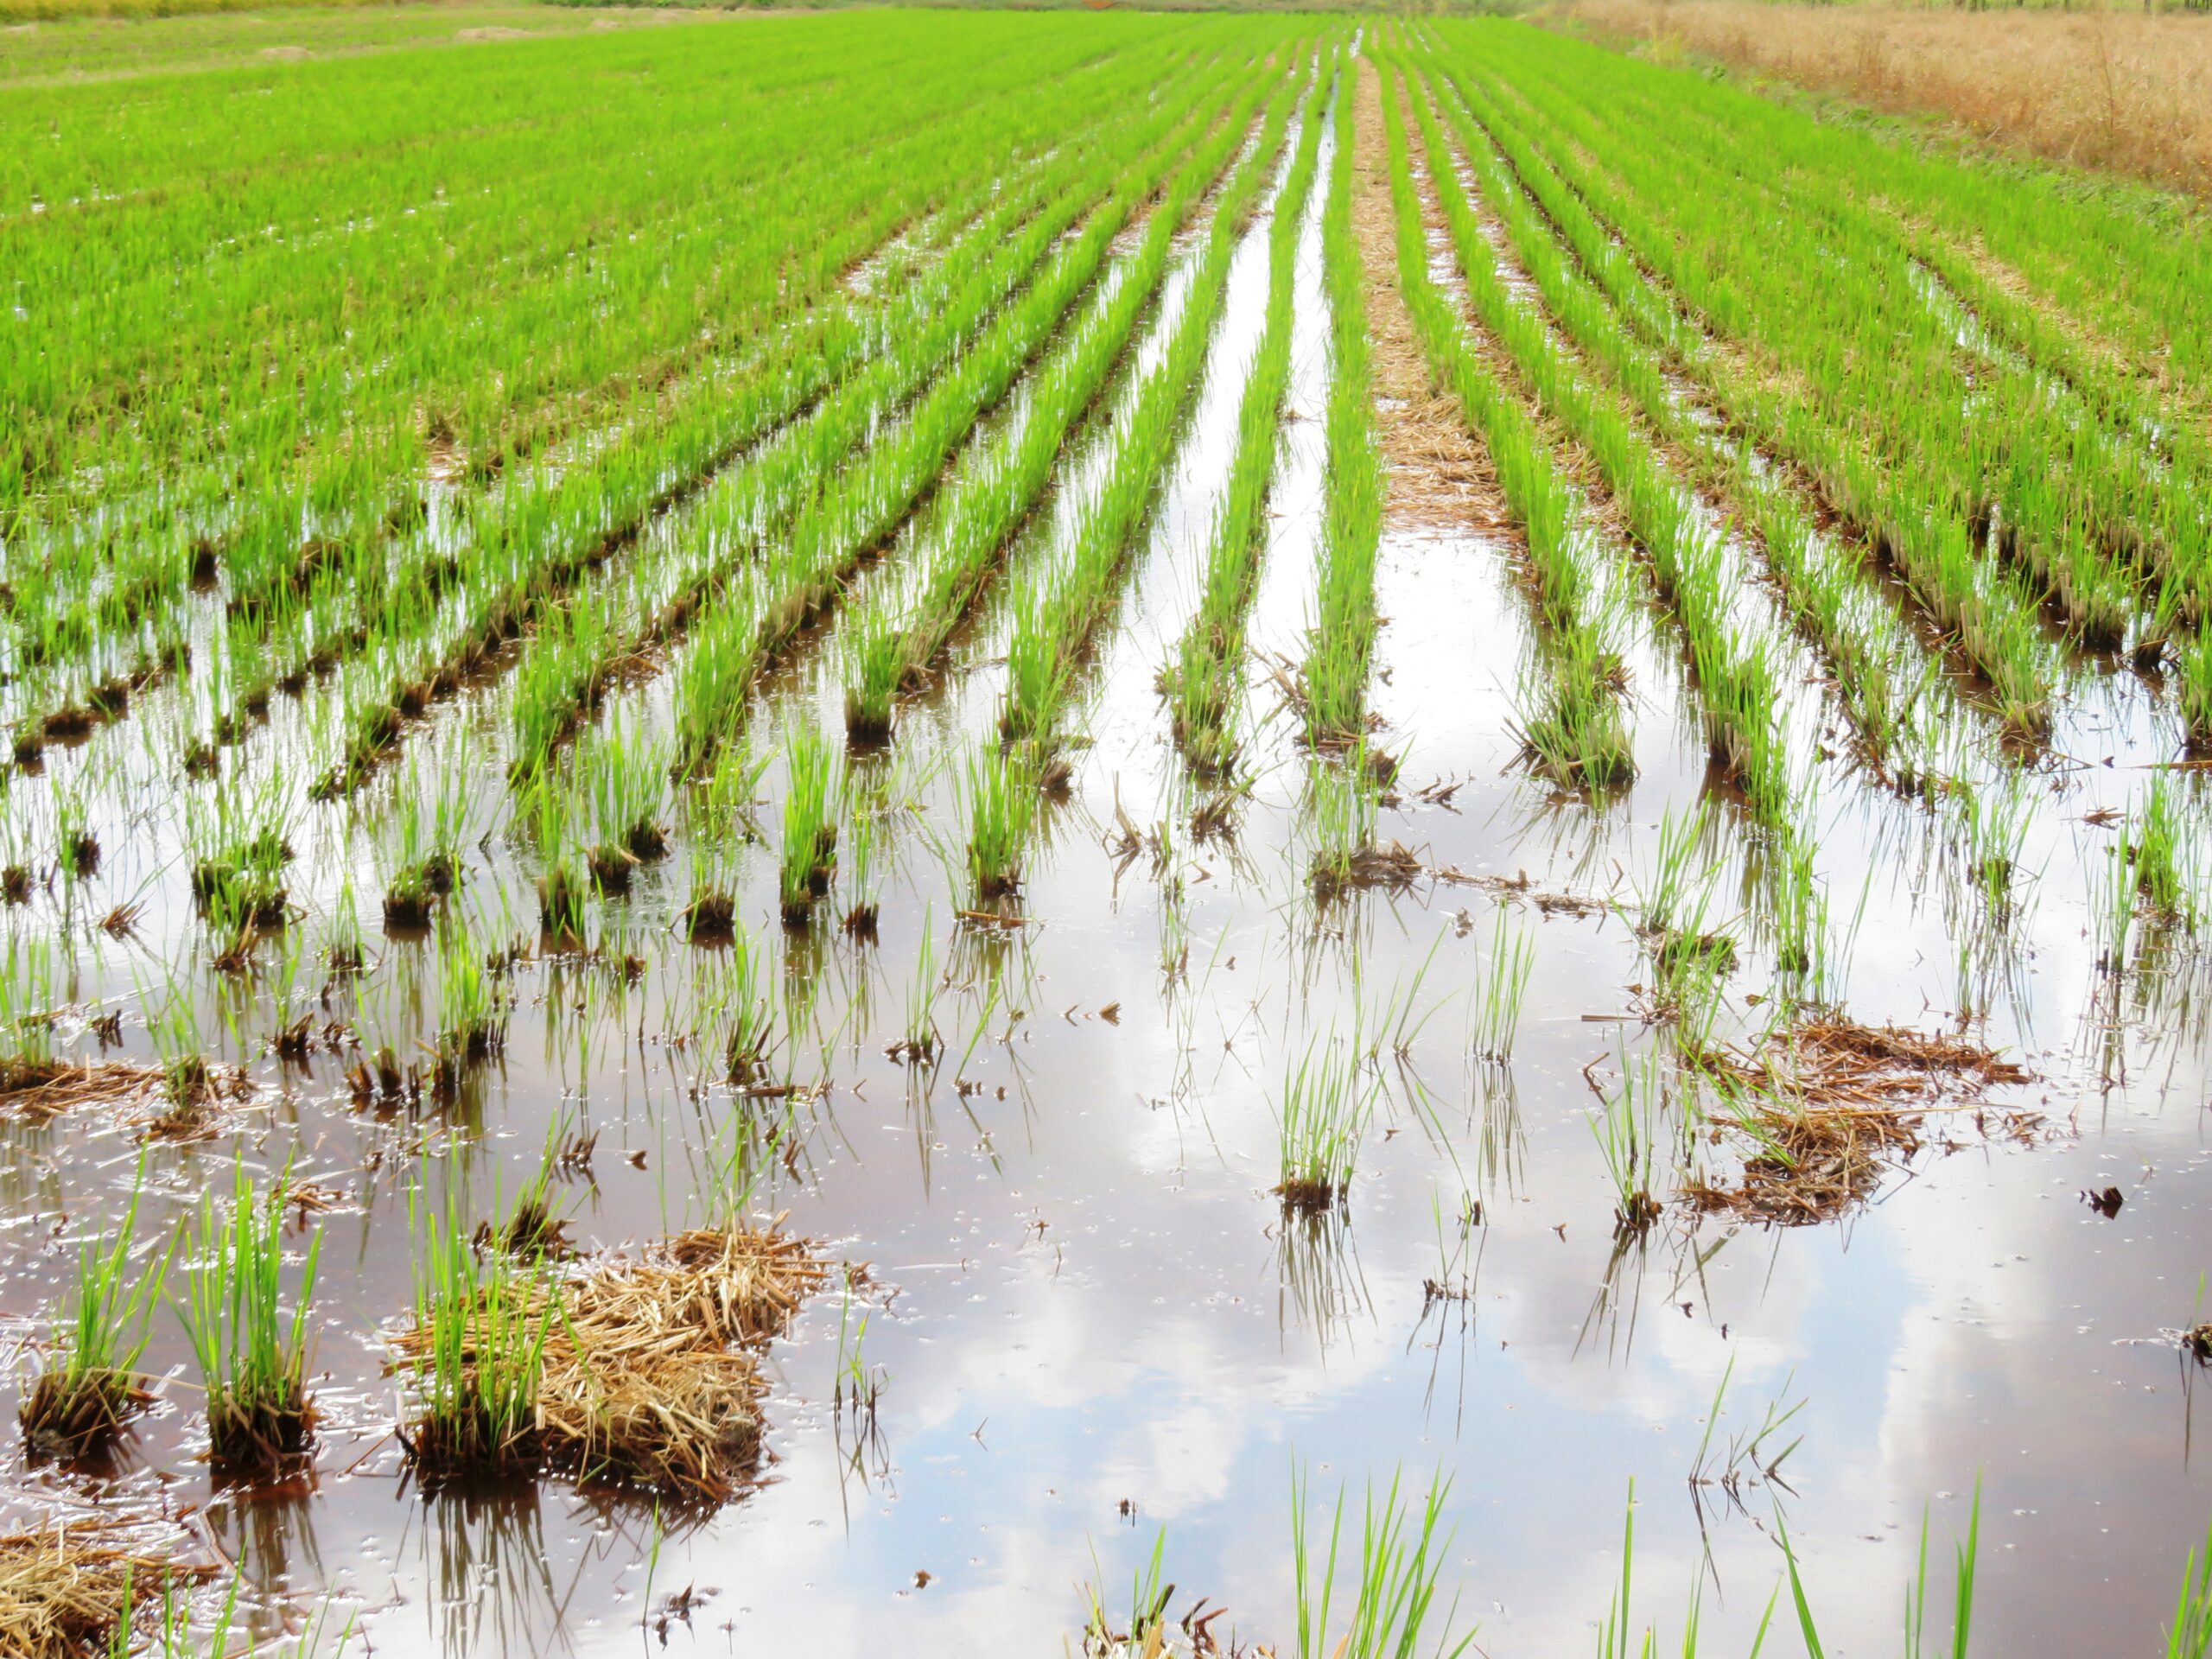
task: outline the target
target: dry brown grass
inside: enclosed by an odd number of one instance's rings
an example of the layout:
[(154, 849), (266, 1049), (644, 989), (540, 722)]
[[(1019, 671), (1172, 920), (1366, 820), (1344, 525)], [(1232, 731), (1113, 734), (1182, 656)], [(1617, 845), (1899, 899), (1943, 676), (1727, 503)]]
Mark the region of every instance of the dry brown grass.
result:
[[(752, 1351), (783, 1332), (804, 1297), (820, 1286), (828, 1269), (805, 1243), (771, 1229), (760, 1231), (694, 1230), (658, 1243), (639, 1256), (604, 1255), (581, 1265), (562, 1280), (547, 1332), (536, 1418), (528, 1446), (508, 1448), (516, 1462), (538, 1464), (709, 1503), (728, 1497), (752, 1472), (759, 1459), (762, 1381)], [(423, 1359), (429, 1332), (416, 1325), (395, 1339), (402, 1364)], [(542, 1300), (524, 1323), (535, 1326), (546, 1317)]]
[(2201, 194), (2212, 194), (2212, 20), (2103, 10), (2078, 12), (1929, 10), (1770, 4), (1759, 0), (1564, 0), (1558, 16), (1584, 22), (1602, 34), (1637, 37), (1661, 58), (1691, 52), (1897, 114), (1928, 114), (1952, 122), (1982, 140), (2073, 164), (2120, 172)]
[(1713, 1115), (1713, 1141), (1732, 1138), (1747, 1147), (1741, 1179), (1735, 1186), (1696, 1180), (1683, 1190), (1691, 1207), (1780, 1225), (1806, 1224), (1836, 1218), (1872, 1198), (1885, 1176), (1922, 1147), (1924, 1121), (1932, 1111), (1970, 1114), (1980, 1127), (2025, 1134), (2036, 1119), (2019, 1111), (1993, 1113), (1980, 1098), (1984, 1089), (2029, 1081), (2020, 1066), (1959, 1035), (1923, 1033), (1819, 1015), (1768, 1038), (1748, 1054), (1730, 1050), (1704, 1057), (1700, 1064), (1727, 1092), (1732, 1109)]
[(0, 1536), (0, 1651), (16, 1659), (77, 1659), (106, 1653), (127, 1606), (143, 1611), (158, 1603), (164, 1576), (190, 1583), (208, 1576), (207, 1571), (99, 1541), (109, 1529), (95, 1522), (63, 1529)]
[(1377, 71), (1363, 58), (1355, 101), (1355, 158), (1351, 216), (1363, 271), (1376, 398), (1376, 429), (1386, 466), (1385, 519), (1392, 527), (1457, 530), (1497, 528), (1503, 522), (1502, 494), (1487, 450), (1469, 431), (1459, 405), (1433, 385), (1398, 285), (1395, 213), (1390, 192)]

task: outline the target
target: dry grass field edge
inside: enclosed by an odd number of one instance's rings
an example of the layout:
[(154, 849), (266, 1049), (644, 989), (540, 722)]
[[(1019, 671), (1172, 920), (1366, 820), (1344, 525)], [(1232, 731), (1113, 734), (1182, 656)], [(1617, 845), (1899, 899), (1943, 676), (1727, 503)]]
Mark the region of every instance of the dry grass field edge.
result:
[(1548, 12), (1549, 21), (1617, 40), (1631, 37), (1659, 58), (1695, 54), (1899, 115), (1929, 115), (1955, 124), (1983, 141), (2066, 163), (2120, 173), (2202, 196), (2212, 196), (2212, 16), (2139, 14), (2110, 9), (2083, 11), (1899, 10), (1881, 6), (1812, 6), (1766, 3), (1764, 0), (1565, 0)]

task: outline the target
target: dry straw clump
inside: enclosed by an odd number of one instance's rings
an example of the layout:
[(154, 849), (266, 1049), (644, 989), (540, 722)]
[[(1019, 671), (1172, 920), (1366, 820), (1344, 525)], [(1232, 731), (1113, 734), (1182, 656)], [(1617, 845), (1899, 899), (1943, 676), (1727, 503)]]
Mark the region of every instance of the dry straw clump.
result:
[[(1885, 1175), (1920, 1149), (1926, 1116), (1934, 1111), (1971, 1112), (1986, 1128), (1990, 1119), (1980, 1093), (1990, 1086), (2026, 1083), (2030, 1075), (2018, 1065), (1959, 1035), (1931, 1035), (1820, 1015), (1768, 1036), (1749, 1055), (1725, 1050), (1700, 1060), (1730, 1102), (1730, 1110), (1713, 1115), (1710, 1138), (1717, 1143), (1732, 1135), (1749, 1147), (1740, 1182), (1732, 1187), (1695, 1179), (1682, 1191), (1691, 1207), (1780, 1225), (1807, 1224), (1835, 1218), (1871, 1198)], [(2001, 1123), (2017, 1134), (2033, 1127), (2033, 1115), (2006, 1110)]]
[(1987, 11), (1770, 4), (1762, 0), (1566, 0), (1561, 15), (1609, 34), (1642, 37), (1662, 54), (1690, 51), (1899, 114), (1931, 114), (1956, 123), (1980, 138), (2069, 163), (2116, 170), (2202, 194), (2212, 194), (2212, 31), (2197, 20), (2109, 10)]
[(133, 1101), (161, 1090), (166, 1078), (161, 1068), (120, 1062), (69, 1062), (14, 1058), (0, 1063), (0, 1110), (41, 1121), (88, 1106)]
[(156, 1607), (163, 1581), (195, 1581), (213, 1575), (204, 1567), (190, 1567), (98, 1541), (106, 1528), (95, 1524), (0, 1535), (0, 1652), (22, 1659), (72, 1659), (121, 1649), (117, 1630), (132, 1611)]
[[(658, 1243), (637, 1256), (601, 1255), (556, 1274), (543, 1271), (524, 1292), (524, 1316), (507, 1324), (538, 1344), (534, 1402), (499, 1450), (501, 1468), (562, 1469), (709, 1503), (727, 1498), (758, 1464), (763, 1383), (753, 1351), (783, 1332), (805, 1297), (822, 1284), (828, 1268), (805, 1243), (772, 1227), (762, 1230), (694, 1229)], [(407, 1442), (427, 1473), (454, 1476), (480, 1471), (453, 1462), (439, 1448), (457, 1443), (434, 1421), (417, 1420)], [(420, 1371), (431, 1363), (436, 1336), (419, 1318), (395, 1340), (400, 1365)], [(461, 1362), (466, 1370), (479, 1365), (473, 1352)]]
[(1432, 379), (1398, 284), (1395, 250), (1395, 231), (1382, 129), (1379, 79), (1372, 64), (1360, 61), (1352, 219), (1365, 281), (1376, 391), (1376, 429), (1386, 465), (1386, 517), (1392, 529), (1493, 530), (1503, 524), (1502, 496), (1489, 453), (1469, 430), (1462, 410)]

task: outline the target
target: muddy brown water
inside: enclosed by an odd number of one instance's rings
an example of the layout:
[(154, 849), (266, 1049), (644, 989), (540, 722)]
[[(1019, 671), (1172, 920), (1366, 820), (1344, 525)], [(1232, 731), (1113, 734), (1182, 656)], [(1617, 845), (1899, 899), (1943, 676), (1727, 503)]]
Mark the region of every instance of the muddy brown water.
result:
[[(456, 1108), (381, 1117), (354, 1109), (337, 1059), (285, 1071), (257, 1055), (289, 950), (314, 966), (350, 878), (372, 944), (372, 971), (328, 1017), (404, 1048), (433, 1019), (438, 959), (376, 931), (368, 854), (391, 781), (346, 810), (301, 807), (291, 893), (302, 914), (251, 978), (222, 980), (195, 959), (181, 815), (142, 733), (162, 731), (190, 685), (17, 780), (18, 810), (35, 827), (55, 791), (81, 788), (106, 849), (100, 874), (10, 921), (48, 942), (86, 1010), (135, 1007), (175, 971), (194, 985), (204, 1029), (264, 1085), (206, 1144), (154, 1148), (141, 1251), (150, 1251), (231, 1162), (315, 1182), (323, 1239), (313, 1369), (321, 1442), (311, 1473), (270, 1492), (213, 1490), (204, 1462), (189, 1354), (175, 1317), (157, 1319), (148, 1368), (165, 1380), (111, 1478), (34, 1465), (11, 1437), (3, 1516), (35, 1525), (60, 1512), (198, 1516), (270, 1633), (327, 1602), (383, 1653), (1060, 1652), (1102, 1577), (1110, 1607), (1162, 1532), (1177, 1613), (1203, 1595), (1230, 1611), (1214, 1630), (1289, 1650), (1291, 1480), (1302, 1470), (1321, 1501), (1369, 1483), (1450, 1481), (1445, 1596), (1494, 1655), (1583, 1651), (1617, 1589), (1623, 1522), (1634, 1482), (1636, 1617), (1670, 1633), (1700, 1584), (1707, 1651), (1739, 1652), (1777, 1582), (1786, 1524), (1832, 1652), (1891, 1651), (1924, 1509), (1940, 1601), (1951, 1541), (1983, 1493), (1977, 1652), (2147, 1652), (2155, 1646), (2212, 1489), (2192, 1441), (2193, 1375), (2170, 1333), (2196, 1316), (2212, 1254), (2202, 958), (2180, 942), (2118, 986), (2099, 969), (2088, 895), (2171, 716), (2138, 680), (2085, 672), (2050, 753), (2031, 774), (2022, 875), (2001, 927), (1972, 896), (1927, 809), (1821, 762), (1817, 867), (1831, 909), (1835, 997), (1855, 1018), (1933, 1030), (1967, 1021), (2036, 1075), (2002, 1101), (2043, 1122), (2023, 1138), (1961, 1124), (1844, 1222), (1786, 1230), (1696, 1218), (1675, 1205), (1643, 1240), (1618, 1247), (1592, 1083), (1616, 1087), (1631, 1058), (1663, 1040), (1640, 1016), (1649, 964), (1632, 925), (1664, 818), (1692, 810), (1707, 787), (1679, 652), (1663, 620), (1637, 609), (1626, 639), (1640, 772), (1635, 786), (1599, 806), (1556, 797), (1516, 766), (1517, 664), (1530, 645), (1508, 544), (1432, 531), (1385, 535), (1374, 703), (1403, 760), (1382, 831), (1468, 879), (1527, 877), (1531, 893), (1425, 877), (1402, 893), (1313, 903), (1307, 763), (1261, 661), (1251, 672), (1250, 794), (1232, 843), (1198, 843), (1154, 680), (1192, 605), (1265, 289), (1263, 214), (1232, 270), (1226, 316), (1184, 454), (1093, 658), (1069, 798), (1029, 860), (1023, 930), (958, 930), (958, 758), (994, 719), (1007, 619), (1004, 583), (957, 643), (939, 690), (902, 713), (880, 944), (775, 926), (774, 849), (753, 848), (740, 908), (804, 1093), (791, 1103), (735, 1098), (686, 1038), (729, 953), (693, 950), (671, 925), (688, 893), (679, 849), (593, 925), (612, 950), (644, 957), (633, 985), (588, 962), (535, 959), (518, 969), (504, 1061)], [(409, 1201), (495, 1215), (536, 1169), (556, 1123), (599, 1135), (588, 1176), (560, 1184), (573, 1236), (619, 1245), (696, 1216), (706, 1149), (790, 1110), (755, 1200), (874, 1287), (817, 1298), (769, 1357), (768, 1458), (759, 1486), (709, 1516), (562, 1484), (426, 1493), (409, 1477), (380, 1335), (412, 1296)], [(122, 1212), (137, 1154), (129, 1123), (96, 1110), (0, 1137), (11, 1334), (35, 1336), (78, 1241), (103, 1235)], [(1305, 226), (1291, 401), (1255, 652), (1296, 658), (1311, 603), (1328, 382), (1316, 219)], [(1376, 1092), (1348, 1201), (1316, 1223), (1287, 1219), (1271, 1192), (1287, 1075), (1313, 1043), (1395, 1028), (1364, 1076)], [(486, 943), (535, 936), (527, 853), (505, 822), (502, 687), (438, 712), (441, 743), (480, 775), (484, 836), (461, 897)], [(1739, 912), (1747, 835), (1724, 804), (1702, 860), (1744, 960), (1727, 984), (1723, 1031), (1760, 1028), (1779, 976)], [(842, 640), (833, 623), (771, 686), (752, 726), (837, 728)], [(1475, 1058), (1470, 1032), (1500, 918), (1535, 950), (1510, 1064)], [(1798, 1406), (1779, 1482), (1753, 1471), (1728, 1490), (1689, 1479), (1724, 1374), (1717, 1452)], [(929, 991), (944, 1057), (933, 1067), (891, 1060), (927, 931), (942, 972)], [(1050, 558), (1096, 454), (1078, 454), (1017, 558)], [(1819, 730), (1808, 658), (1789, 658), (1793, 730)], [(304, 716), (281, 703), (255, 763), (282, 767)], [(1166, 855), (1117, 859), (1116, 799)], [(650, 726), (668, 717), (665, 677), (620, 700)], [(134, 942), (92, 925), (111, 904), (145, 906)], [(836, 1400), (855, 1359), (877, 1398), (858, 1414)], [(1961, 734), (1986, 778), (2003, 766), (1986, 729)], [(1535, 892), (1598, 901), (1583, 915), (1544, 912)]]

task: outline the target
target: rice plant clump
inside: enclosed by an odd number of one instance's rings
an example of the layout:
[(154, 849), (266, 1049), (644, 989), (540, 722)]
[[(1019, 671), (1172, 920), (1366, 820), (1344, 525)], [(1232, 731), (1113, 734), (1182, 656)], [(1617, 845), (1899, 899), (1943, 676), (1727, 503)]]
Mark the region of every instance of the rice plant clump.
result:
[(212, 1194), (204, 1198), (191, 1254), (185, 1263), (188, 1297), (179, 1307), (203, 1376), (212, 1458), (218, 1471), (248, 1476), (270, 1473), (310, 1446), (315, 1414), (305, 1384), (307, 1322), (321, 1243), (320, 1228), (310, 1236), (289, 1315), (283, 1306), (284, 1250), (282, 1233), (289, 1190), (289, 1173), (257, 1194), (242, 1160), (236, 1165), (228, 1215), (220, 1214)]
[(148, 1340), (152, 1310), (159, 1300), (168, 1259), (167, 1254), (133, 1285), (127, 1282), (143, 1174), (143, 1158), (124, 1218), (110, 1243), (89, 1241), (80, 1246), (77, 1275), (62, 1314), (55, 1322), (54, 1342), (45, 1365), (27, 1382), (18, 1414), (28, 1443), (39, 1454), (73, 1459), (105, 1446), (149, 1398), (136, 1368)]
[(793, 728), (786, 743), (789, 774), (783, 817), (783, 836), (779, 891), (783, 919), (787, 926), (804, 927), (810, 920), (814, 904), (827, 893), (835, 870), (837, 828), (836, 811), (842, 771), (831, 746), (817, 728), (805, 724)]
[(1338, 1203), (1347, 1192), (1371, 1109), (1371, 1085), (1363, 1075), (1356, 1047), (1331, 1039), (1313, 1043), (1286, 1084), (1279, 1113), (1281, 1178), (1274, 1190), (1287, 1211), (1304, 1216), (1320, 1215)]
[(566, 1469), (582, 1478), (710, 1503), (728, 1497), (758, 1463), (762, 1382), (751, 1350), (779, 1335), (828, 1269), (799, 1240), (741, 1227), (692, 1229), (632, 1256), (606, 1256), (557, 1276), (544, 1257), (526, 1268), (496, 1252), (480, 1259), (454, 1224), (447, 1224), (427, 1250), (413, 1322), (394, 1339), (394, 1354), (414, 1393), (404, 1443), (416, 1467), (435, 1478)]
[(456, 1222), (432, 1219), (419, 1232), (414, 1324), (404, 1347), (414, 1396), (402, 1442), (415, 1466), (436, 1476), (499, 1475), (533, 1469), (538, 1461), (537, 1408), (547, 1337), (558, 1314), (544, 1264), (520, 1267), (499, 1252), (479, 1252)]
[(969, 883), (976, 901), (985, 904), (1017, 894), (1020, 889), (1020, 855), (1036, 812), (1037, 791), (1018, 754), (992, 749), (969, 757), (962, 799), (968, 830), (967, 844)]

